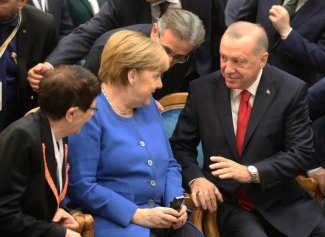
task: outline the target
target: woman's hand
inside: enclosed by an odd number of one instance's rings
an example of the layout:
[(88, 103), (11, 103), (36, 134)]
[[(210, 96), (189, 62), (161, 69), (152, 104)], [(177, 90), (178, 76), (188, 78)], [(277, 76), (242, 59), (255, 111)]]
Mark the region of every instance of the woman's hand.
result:
[[(131, 221), (136, 224), (150, 228), (169, 228), (173, 227), (174, 229), (174, 225), (179, 228), (180, 223), (180, 219), (183, 220), (184, 218), (184, 208), (183, 206), (180, 212), (180, 213), (175, 210), (171, 208), (163, 207), (157, 207), (153, 208), (149, 208), (143, 209), (138, 208), (135, 213)], [(185, 213), (186, 211), (186, 206), (185, 208)]]
[(177, 219), (179, 220), (175, 223), (173, 223), (172, 228), (174, 229), (178, 229), (184, 226), (186, 222), (187, 218), (187, 211), (186, 213), (187, 208), (184, 204), (183, 206), (182, 204), (181, 209), (178, 213)]

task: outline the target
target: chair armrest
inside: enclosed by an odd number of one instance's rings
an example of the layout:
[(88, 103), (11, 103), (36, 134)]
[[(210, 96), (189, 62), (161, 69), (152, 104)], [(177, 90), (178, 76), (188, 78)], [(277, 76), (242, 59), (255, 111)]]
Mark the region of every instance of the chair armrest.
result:
[(73, 216), (78, 223), (79, 225), (79, 229), (76, 231), (80, 233), (82, 237), (94, 237), (94, 221), (93, 217), (89, 214), (85, 214), (78, 210), (73, 210), (73, 211), (69, 213)]
[(186, 193), (184, 193), (185, 201), (185, 203), (188, 209), (192, 211), (192, 215), (189, 217), (189, 221), (191, 221), (199, 230), (203, 232), (203, 216), (204, 210), (200, 207), (195, 207), (195, 206), (191, 198), (190, 194)]
[(321, 207), (323, 207), (323, 196), (319, 188), (319, 186), (315, 178), (307, 177), (303, 175), (300, 175), (296, 177), (297, 182), (302, 186), (302, 188), (312, 196), (320, 206)]

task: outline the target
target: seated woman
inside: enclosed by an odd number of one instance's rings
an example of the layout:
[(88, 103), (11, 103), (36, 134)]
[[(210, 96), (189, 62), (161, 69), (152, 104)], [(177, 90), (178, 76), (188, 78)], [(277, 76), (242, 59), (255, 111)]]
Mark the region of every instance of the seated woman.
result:
[(81, 237), (78, 233), (69, 229), (77, 229), (78, 225), (71, 215), (61, 208), (61, 203), (66, 193), (68, 183), (67, 142), (66, 136), (79, 133), (80, 128), (91, 118), (96, 103), (95, 99), (100, 91), (100, 86), (96, 77), (85, 69), (79, 66), (63, 66), (49, 73), (40, 83), (38, 100), (40, 108), (37, 112), (31, 113), (15, 122), (5, 129), (0, 135), (0, 237), (11, 237), (15, 236), (32, 237)]
[(80, 136), (71, 136), (69, 140), (71, 169), (70, 171), (69, 196), (72, 201), (93, 215), (95, 220), (95, 237), (119, 236), (117, 237), (181, 236), (191, 237), (204, 235), (189, 223), (185, 224), (187, 219), (186, 206), (182, 205), (179, 211), (169, 208), (170, 203), (174, 197), (182, 195), (183, 191), (179, 165), (175, 160), (164, 132), (161, 116), (152, 95), (156, 89), (162, 88), (161, 73), (167, 70), (169, 66), (169, 57), (161, 46), (156, 42), (135, 32), (127, 31), (120, 31), (112, 35), (105, 46), (102, 57), (99, 76), (102, 81), (102, 92), (97, 99), (99, 110), (81, 131)]

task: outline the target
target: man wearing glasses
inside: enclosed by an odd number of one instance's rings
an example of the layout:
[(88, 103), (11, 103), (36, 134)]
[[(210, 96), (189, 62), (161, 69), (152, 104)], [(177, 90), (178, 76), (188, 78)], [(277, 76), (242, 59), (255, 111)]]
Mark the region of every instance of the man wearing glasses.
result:
[(203, 43), (205, 35), (204, 27), (201, 20), (194, 14), (188, 11), (179, 9), (169, 9), (162, 17), (158, 19), (157, 23), (149, 24), (139, 24), (113, 30), (104, 34), (94, 43), (86, 59), (85, 67), (97, 75), (100, 64), (101, 54), (106, 43), (112, 34), (121, 30), (130, 30), (140, 32), (161, 44), (169, 56), (170, 62), (170, 69), (162, 75), (163, 88), (156, 91), (154, 95), (155, 99), (159, 99), (165, 95), (175, 92), (187, 91), (189, 81), (190, 81), (198, 77), (198, 74), (195, 68), (197, 57), (196, 49)]
[[(141, 24), (129, 26), (108, 31), (96, 40), (88, 54), (85, 66), (87, 68), (97, 75), (100, 63), (101, 53), (109, 37), (114, 33), (121, 30), (130, 30), (140, 32), (144, 35), (149, 37), (156, 41), (160, 42), (170, 56), (170, 64), (171, 68), (163, 74), (163, 88), (156, 91), (154, 98), (158, 99), (167, 94), (175, 92), (187, 91), (188, 82), (200, 76), (197, 65), (202, 64), (204, 59), (200, 50), (193, 50), (200, 46), (204, 41), (205, 37), (205, 29), (203, 24), (199, 17), (188, 11), (180, 9), (169, 9), (163, 16), (158, 19), (157, 23), (149, 24)], [(37, 91), (39, 82), (42, 78), (45, 71), (48, 70), (49, 65), (46, 63), (39, 64), (29, 71), (28, 78), (30, 84), (33, 89)], [(83, 44), (89, 44), (86, 39)], [(60, 63), (69, 63), (64, 61)]]

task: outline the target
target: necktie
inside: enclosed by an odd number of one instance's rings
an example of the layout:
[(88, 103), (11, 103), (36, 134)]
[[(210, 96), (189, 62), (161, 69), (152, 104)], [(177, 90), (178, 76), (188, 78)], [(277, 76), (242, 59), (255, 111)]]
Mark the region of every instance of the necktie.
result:
[(163, 2), (159, 4), (160, 12), (160, 16), (158, 17), (161, 17), (167, 10), (170, 4), (168, 1), (164, 1), (166, 2)]
[(245, 90), (244, 89), (241, 93), (241, 99), (239, 108), (238, 113), (237, 129), (236, 138), (236, 143), (238, 155), (241, 158), (244, 141), (245, 136), (247, 127), (251, 112), (252, 109), (249, 103), (249, 101), (251, 94), (249, 91)]
[[(251, 94), (249, 91), (245, 90), (244, 89), (241, 93), (241, 99), (239, 108), (238, 113), (237, 129), (236, 138), (236, 142), (237, 150), (239, 158), (241, 158), (243, 148), (244, 140), (247, 128), (248, 123), (252, 109), (249, 103), (249, 101)], [(236, 192), (239, 204), (246, 210), (249, 211), (254, 210), (255, 206), (254, 205), (250, 200), (248, 195), (241, 185), (239, 186)]]
[(284, 5), (283, 3), (283, 6), (288, 12), (290, 17), (291, 16), (294, 14), (297, 7), (298, 3), (299, 0), (291, 0), (287, 1)]

